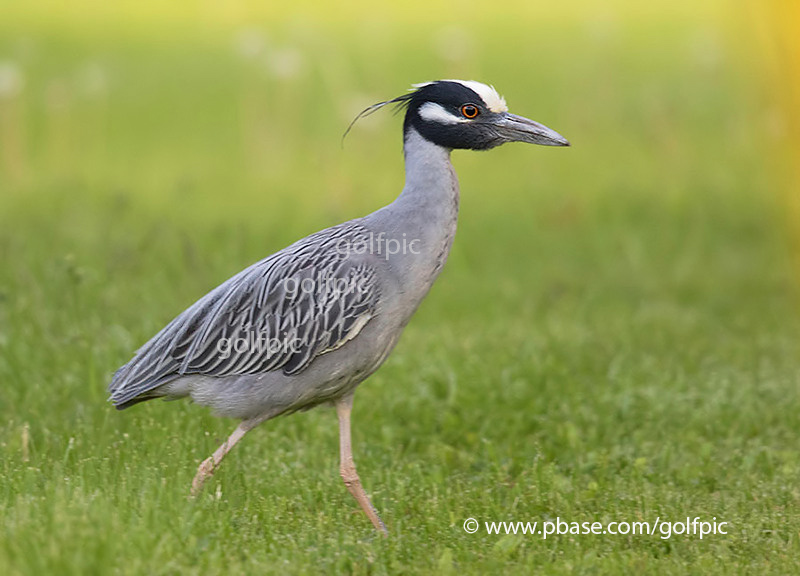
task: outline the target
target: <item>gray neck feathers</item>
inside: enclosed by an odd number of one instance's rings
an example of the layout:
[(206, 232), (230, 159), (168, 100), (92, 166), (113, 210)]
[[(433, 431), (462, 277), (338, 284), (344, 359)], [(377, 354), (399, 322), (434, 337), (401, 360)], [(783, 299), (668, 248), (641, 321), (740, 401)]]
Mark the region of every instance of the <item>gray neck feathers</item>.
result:
[(413, 127), (405, 134), (404, 149), (406, 180), (404, 188), (396, 203), (410, 203), (421, 208), (435, 209), (452, 204), (453, 196), (458, 199), (458, 183), (450, 159), (450, 150), (432, 143), (424, 138)]
[(450, 161), (450, 150), (431, 143), (410, 127), (405, 134), (404, 148), (406, 180), (403, 191), (393, 203), (367, 217), (365, 221), (373, 230), (385, 233), (387, 237), (406, 241), (406, 247), (415, 239), (414, 250), (407, 250), (388, 259), (389, 266), (397, 272), (411, 293), (420, 300), (425, 295), (445, 263), (455, 236), (459, 203), (459, 189), (457, 177)]

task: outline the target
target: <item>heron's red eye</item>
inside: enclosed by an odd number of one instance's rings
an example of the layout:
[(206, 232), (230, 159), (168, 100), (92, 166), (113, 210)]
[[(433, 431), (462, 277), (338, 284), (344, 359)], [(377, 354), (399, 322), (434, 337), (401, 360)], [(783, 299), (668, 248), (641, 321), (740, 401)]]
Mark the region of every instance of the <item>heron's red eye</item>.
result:
[(479, 112), (478, 107), (472, 104), (465, 104), (460, 108), (461, 113), (465, 118), (472, 119), (478, 116)]

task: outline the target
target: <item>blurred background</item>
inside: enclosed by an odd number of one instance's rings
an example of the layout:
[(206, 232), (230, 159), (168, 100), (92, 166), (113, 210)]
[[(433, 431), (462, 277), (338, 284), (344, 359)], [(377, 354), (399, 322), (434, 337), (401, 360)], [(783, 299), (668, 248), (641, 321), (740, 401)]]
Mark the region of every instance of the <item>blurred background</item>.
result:
[[(300, 550), (336, 550), (335, 569), (392, 568), (361, 558), (362, 543), (303, 530), (304, 506), (282, 524), (255, 529), (246, 513), (237, 525), (243, 548), (274, 545), (242, 560), (227, 556), (222, 526), (211, 536), (194, 534), (181, 497), (196, 464), (232, 426), (188, 405), (152, 403), (118, 415), (104, 402), (109, 375), (173, 316), (233, 273), (310, 232), (379, 209), (402, 188), (401, 120), (386, 110), (359, 121), (342, 144), (342, 133), (365, 106), (403, 94), (412, 83), (444, 78), (474, 79), (495, 85), (514, 112), (542, 122), (571, 140), (570, 150), (510, 145), (490, 153), (453, 153), (462, 188), (461, 228), (447, 268), (387, 365), (356, 395), (356, 461), (389, 524), (402, 532), (404, 519), (419, 530), (408, 537), (433, 560), (394, 543), (381, 555), (425, 569), (535, 561), (550, 548), (455, 540), (462, 516), (479, 505), (499, 519), (513, 501), (518, 519), (570, 508), (576, 517), (619, 506), (633, 515), (645, 501), (680, 510), (689, 502), (732, 518), (744, 535), (735, 547), (689, 547), (676, 556), (718, 564), (721, 557), (790, 562), (787, 540), (764, 541), (763, 526), (783, 522), (775, 510), (796, 506), (798, 378), (800, 255), (800, 46), (794, 28), (800, 19), (797, 2), (588, 0), (477, 2), (123, 2), (34, 0), (0, 5), (0, 448), (0, 509), (7, 520), (1, 562), (18, 571), (94, 569), (103, 557), (122, 571), (148, 570), (167, 550), (153, 543), (159, 522), (185, 521), (176, 548), (217, 552), (218, 567), (297, 558)], [(261, 498), (246, 505), (271, 519), (297, 499), (348, 507), (335, 473), (335, 427), (327, 413), (277, 421), (225, 463), (234, 490), (262, 481)], [(403, 492), (404, 475), (425, 490), (403, 510), (393, 498)], [(120, 530), (138, 534), (132, 552), (98, 537)], [(634, 545), (622, 555), (643, 561), (659, 556), (653, 547)], [(143, 486), (161, 495), (158, 505), (136, 496)], [(341, 511), (341, 535), (360, 521)], [(171, 565), (177, 571), (201, 561), (178, 556)], [(450, 514), (427, 498), (444, 484), (441, 495)], [(71, 547), (66, 533), (82, 533), (80, 551)], [(746, 495), (761, 490), (757, 511)]]

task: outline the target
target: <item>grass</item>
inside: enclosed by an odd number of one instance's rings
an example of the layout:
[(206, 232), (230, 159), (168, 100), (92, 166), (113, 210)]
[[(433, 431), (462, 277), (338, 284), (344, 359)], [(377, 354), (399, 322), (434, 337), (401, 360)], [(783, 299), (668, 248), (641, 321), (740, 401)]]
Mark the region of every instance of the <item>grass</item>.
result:
[[(774, 120), (756, 86), (760, 70), (747, 49), (725, 41), (733, 26), (710, 20), (637, 20), (614, 13), (608, 21), (564, 20), (530, 34), (530, 22), (450, 27), (382, 22), (375, 28), (303, 21), (242, 30), (148, 29), (143, 24), (82, 34), (75, 27), (1, 29), (0, 53), (25, 84), (0, 96), (3, 136), (0, 163), (0, 568), (2, 574), (485, 573), (673, 574), (796, 573), (800, 567), (799, 353), (798, 283), (780, 191), (785, 183), (775, 166)], [(355, 455), (361, 477), (392, 534), (378, 539), (338, 479), (336, 421), (332, 410), (320, 409), (266, 423), (239, 445), (196, 503), (185, 499), (195, 468), (235, 426), (185, 402), (150, 402), (118, 414), (105, 401), (109, 375), (171, 317), (237, 270), (309, 232), (377, 208), (393, 198), (402, 180), (398, 119), (382, 113), (361, 122), (341, 149), (339, 136), (358, 108), (396, 94), (412, 81), (455, 76), (490, 80), (505, 94), (513, 111), (543, 121), (574, 141), (569, 151), (513, 146), (484, 154), (454, 153), (462, 185), (461, 227), (449, 265), (384, 367), (358, 390), (354, 414)], [(728, 535), (700, 538), (607, 535), (542, 537), (464, 533), (463, 520), (680, 521), (689, 516), (728, 522)]]

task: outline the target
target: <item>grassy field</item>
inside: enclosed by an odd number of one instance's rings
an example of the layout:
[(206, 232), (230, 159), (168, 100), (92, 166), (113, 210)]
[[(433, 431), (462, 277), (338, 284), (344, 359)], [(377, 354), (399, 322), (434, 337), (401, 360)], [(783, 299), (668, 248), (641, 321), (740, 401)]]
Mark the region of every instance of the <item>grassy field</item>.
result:
[[(720, 20), (712, 14), (651, 9), (633, 14), (620, 1), (606, 11), (575, 18), (566, 7), (540, 19), (474, 15), (459, 24), (429, 17), (421, 25), (379, 14), (360, 23), (320, 18), (180, 19), (169, 14), (132, 20), (33, 15), (20, 10), (0, 23), (0, 574), (655, 574), (800, 573), (800, 324), (798, 278), (779, 151), (786, 129), (764, 86), (763, 64), (745, 35), (745, 20)], [(403, 184), (399, 118), (381, 112), (359, 123), (341, 147), (340, 134), (361, 107), (402, 93), (410, 83), (442, 77), (474, 78), (492, 83), (506, 96), (512, 111), (542, 121), (573, 141), (571, 150), (512, 145), (487, 153), (453, 153), (463, 190), (460, 230), (447, 268), (386, 364), (355, 395), (354, 452), (362, 480), (392, 533), (386, 541), (376, 535), (338, 478), (337, 425), (332, 409), (319, 409), (266, 423), (238, 446), (195, 503), (185, 499), (196, 467), (236, 425), (187, 402), (152, 402), (118, 413), (105, 400), (112, 372), (177, 313), (236, 271), (314, 230), (369, 212), (392, 200)], [(485, 521), (685, 521), (686, 516), (729, 523), (725, 536), (593, 535), (487, 535)], [(462, 529), (468, 517), (482, 522), (475, 535)]]

